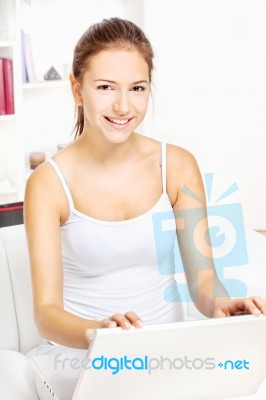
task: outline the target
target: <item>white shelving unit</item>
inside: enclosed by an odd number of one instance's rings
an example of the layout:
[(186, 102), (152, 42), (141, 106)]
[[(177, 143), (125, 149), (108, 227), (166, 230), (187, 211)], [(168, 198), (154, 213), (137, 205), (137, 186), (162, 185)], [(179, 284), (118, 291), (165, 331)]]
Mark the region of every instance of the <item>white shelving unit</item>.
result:
[(15, 114), (1, 115), (0, 118), (0, 203), (11, 202), (19, 200), (19, 193), (21, 190), (20, 179), (21, 181), (20, 158), (21, 149), (20, 142), (19, 123), (20, 106), (19, 83), (17, 72), (20, 68), (18, 56), (19, 51), (16, 32), (17, 20), (17, 8), (18, 4), (14, 1), (9, 1), (0, 0), (0, 10), (1, 14), (0, 21), (0, 57), (11, 59), (13, 63), (14, 100), (15, 104)]
[(0, 118), (0, 122), (8, 121), (12, 121), (15, 120), (16, 117), (15, 114), (8, 114), (6, 115), (1, 115)]
[(0, 48), (11, 48), (15, 46), (15, 41), (11, 40), (2, 40), (0, 43)]
[[(66, 79), (51, 81), (42, 81), (26, 83), (22, 83), (21, 30), (25, 28), (25, 14), (26, 16), (26, 26), (30, 17), (37, 17), (31, 14), (46, 6), (47, 15), (52, 11), (52, 6), (41, 0), (36, 1), (14, 0), (0, 0), (0, 57), (12, 59), (13, 67), (15, 114), (0, 116), (0, 205), (12, 202), (23, 201), (26, 180), (31, 172), (28, 161), (30, 151), (44, 150), (48, 159), (57, 149), (57, 144), (68, 140), (72, 121), (62, 125), (62, 131), (57, 126), (56, 133), (53, 127), (55, 118), (58, 113), (58, 120), (66, 120), (62, 115), (73, 113), (73, 103), (71, 96), (69, 83)], [(58, 4), (63, 4), (56, 0)], [(36, 25), (40, 21), (35, 21)], [(45, 71), (41, 71), (43, 76)], [(62, 107), (58, 107), (61, 103)], [(65, 135), (61, 132), (65, 131)]]
[(69, 84), (68, 80), (57, 80), (53, 81), (39, 82), (30, 83), (26, 83), (22, 84), (22, 86), (23, 90), (40, 89), (58, 88), (63, 87), (68, 87), (69, 85)]

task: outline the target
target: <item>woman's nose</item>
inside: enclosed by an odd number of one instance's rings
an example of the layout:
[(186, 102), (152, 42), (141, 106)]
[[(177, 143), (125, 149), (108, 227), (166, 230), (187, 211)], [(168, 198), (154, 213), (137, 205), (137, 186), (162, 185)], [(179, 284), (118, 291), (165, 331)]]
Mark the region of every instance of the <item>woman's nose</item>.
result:
[(119, 93), (116, 98), (113, 106), (116, 113), (122, 115), (128, 114), (130, 110), (130, 106), (129, 102), (128, 95), (127, 93)]

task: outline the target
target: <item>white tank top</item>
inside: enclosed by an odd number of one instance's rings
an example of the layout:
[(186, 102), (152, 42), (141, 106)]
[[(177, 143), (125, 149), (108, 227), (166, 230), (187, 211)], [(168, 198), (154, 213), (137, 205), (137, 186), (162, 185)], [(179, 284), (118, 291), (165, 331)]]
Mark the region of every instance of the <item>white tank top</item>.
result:
[[(48, 160), (55, 170), (65, 191), (69, 204), (70, 211), (68, 219), (61, 227), (61, 238), (63, 267), (64, 309), (85, 319), (101, 320), (116, 313), (124, 313), (128, 311), (134, 311), (142, 318), (145, 324), (165, 323), (183, 320), (183, 308), (180, 301), (166, 301), (164, 292), (176, 286), (173, 273), (162, 273), (158, 265), (153, 217), (159, 213), (166, 212), (174, 215), (170, 201), (166, 191), (166, 145), (162, 144), (161, 156), (162, 178), (162, 195), (155, 205), (148, 211), (137, 217), (128, 220), (111, 222), (96, 219), (82, 213), (75, 209), (71, 193), (61, 170), (53, 159)], [(160, 257), (165, 257), (162, 263), (167, 271), (174, 271), (174, 234), (172, 239), (160, 246)]]

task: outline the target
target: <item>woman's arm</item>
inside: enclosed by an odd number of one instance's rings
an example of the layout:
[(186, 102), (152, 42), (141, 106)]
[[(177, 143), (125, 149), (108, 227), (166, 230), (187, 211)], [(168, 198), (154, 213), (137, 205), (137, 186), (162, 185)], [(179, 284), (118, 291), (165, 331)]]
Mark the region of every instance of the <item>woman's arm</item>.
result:
[(177, 169), (178, 173), (174, 173), (170, 171), (171, 180), (175, 179), (177, 183), (176, 189), (177, 191), (176, 200), (173, 207), (175, 212), (178, 242), (188, 284), (190, 295), (198, 310), (207, 317), (232, 315), (240, 313), (247, 312), (257, 315), (261, 312), (266, 313), (266, 302), (258, 297), (243, 299), (232, 300), (223, 285), (218, 278), (214, 265), (212, 250), (208, 229), (208, 225), (205, 194), (204, 187), (199, 169), (195, 158), (188, 152), (182, 149), (172, 147), (170, 151), (172, 160), (174, 156), (179, 158)]
[(63, 271), (61, 255), (60, 224), (67, 219), (69, 209), (67, 199), (57, 178), (49, 164), (44, 163), (34, 171), (28, 181), (25, 196), (24, 219), (27, 237), (30, 260), (33, 292), (34, 310), (34, 317), (38, 330), (43, 337), (63, 345), (76, 348), (88, 348), (88, 329), (120, 326), (127, 329), (133, 324), (139, 328), (142, 323), (139, 317), (133, 312), (129, 312), (124, 315), (116, 314), (102, 321), (87, 320), (74, 315), (64, 310), (63, 305)]

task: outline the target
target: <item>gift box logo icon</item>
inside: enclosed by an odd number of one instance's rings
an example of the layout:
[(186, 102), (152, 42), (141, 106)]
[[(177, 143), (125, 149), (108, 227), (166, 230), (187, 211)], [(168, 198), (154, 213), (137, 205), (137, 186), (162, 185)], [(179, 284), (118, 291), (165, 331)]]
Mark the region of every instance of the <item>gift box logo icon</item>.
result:
[[(199, 271), (206, 270), (214, 265), (218, 276), (231, 297), (244, 297), (247, 293), (246, 285), (240, 279), (224, 279), (225, 268), (247, 265), (248, 257), (242, 208), (239, 203), (220, 204), (220, 202), (239, 189), (234, 182), (215, 202), (211, 201), (211, 196), (214, 174), (205, 174), (205, 180), (207, 200), (207, 207), (201, 207), (174, 211), (174, 217), (172, 212), (157, 213), (153, 217), (154, 234), (158, 267), (160, 274), (184, 273), (184, 264), (195, 271), (195, 281), (197, 281)], [(186, 284), (178, 282), (175, 287), (171, 286), (165, 291), (165, 300), (170, 301), (191, 301)], [(184, 187), (182, 192), (200, 202), (202, 201), (188, 187)], [(168, 255), (166, 251), (167, 247), (166, 242), (174, 242), (174, 258)], [(213, 257), (208, 257), (210, 247)], [(206, 217), (208, 221), (208, 230), (206, 222)], [(178, 238), (178, 242), (174, 238)]]

